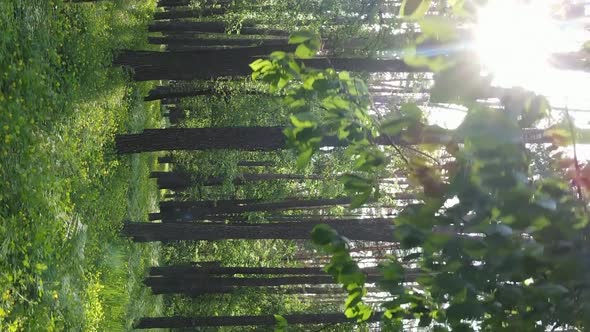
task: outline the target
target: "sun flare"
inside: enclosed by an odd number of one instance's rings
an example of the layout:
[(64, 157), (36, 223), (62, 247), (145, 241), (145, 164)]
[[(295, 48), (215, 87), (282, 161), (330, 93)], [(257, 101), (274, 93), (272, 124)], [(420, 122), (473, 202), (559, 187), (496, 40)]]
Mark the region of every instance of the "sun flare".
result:
[(492, 0), (478, 11), (478, 20), (475, 30), (474, 48), (486, 71), (494, 75), (494, 85), (505, 87), (522, 87), (549, 96), (560, 98), (582, 96), (586, 94), (590, 79), (588, 74), (556, 69), (549, 61), (553, 54), (579, 51), (589, 32), (577, 20), (561, 20), (556, 18), (555, 1), (547, 0), (538, 0), (526, 2), (520, 1)]

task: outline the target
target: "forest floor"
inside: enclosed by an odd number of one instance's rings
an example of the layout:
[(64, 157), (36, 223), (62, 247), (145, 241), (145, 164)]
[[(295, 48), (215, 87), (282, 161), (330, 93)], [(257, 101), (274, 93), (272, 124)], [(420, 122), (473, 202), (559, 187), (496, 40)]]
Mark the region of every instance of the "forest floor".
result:
[(119, 236), (123, 219), (144, 220), (157, 201), (155, 184), (148, 179), (149, 171), (156, 166), (155, 156), (151, 154), (117, 157), (114, 152), (114, 134), (136, 132), (144, 127), (161, 127), (159, 103), (143, 103), (142, 98), (150, 88), (150, 83), (131, 83), (126, 72), (111, 66), (112, 50), (146, 48), (146, 25), (155, 9), (155, 0), (124, 0), (89, 3), (66, 3), (62, 0), (1, 0), (0, 8), (0, 331), (129, 331), (134, 318), (162, 313), (162, 300), (140, 285), (147, 266), (156, 264), (161, 250), (157, 245), (136, 245)]

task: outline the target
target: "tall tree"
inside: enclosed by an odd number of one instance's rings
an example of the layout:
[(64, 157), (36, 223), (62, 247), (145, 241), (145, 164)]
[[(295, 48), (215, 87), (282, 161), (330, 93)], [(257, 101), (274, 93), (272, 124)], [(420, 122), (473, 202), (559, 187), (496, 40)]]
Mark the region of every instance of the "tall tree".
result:
[[(182, 21), (158, 21), (148, 25), (148, 32), (181, 32), (202, 33), (206, 34), (215, 33), (226, 33), (231, 28), (224, 22), (218, 22), (210, 21), (204, 22)], [(255, 25), (247, 22), (243, 22), (237, 33), (241, 35), (255, 35), (288, 36), (289, 32), (283, 30), (258, 27)]]
[[(226, 180), (226, 177), (222, 176), (218, 176), (201, 179), (195, 179), (185, 172), (180, 172), (151, 172), (150, 177), (157, 179), (158, 186), (160, 189), (183, 190), (195, 185), (208, 186), (215, 186), (223, 184)], [(243, 174), (239, 174), (231, 181), (235, 185), (241, 185), (250, 182), (255, 182), (281, 180), (320, 180), (324, 177), (317, 175), (287, 174), (259, 173), (245, 173)]]
[[(164, 266), (150, 267), (149, 272), (150, 276), (157, 276), (174, 278), (176, 276), (200, 276), (225, 275), (247, 274), (266, 275), (327, 275), (323, 269), (314, 267), (236, 267), (214, 266), (177, 265), (172, 266)], [(378, 271), (374, 268), (367, 268), (362, 271), (368, 274), (376, 274)]]
[[(228, 225), (224, 224), (172, 222), (166, 223), (125, 222), (122, 233), (132, 238), (136, 242), (149, 242), (158, 241), (163, 242), (209, 240), (242, 239), (274, 239), (297, 240), (308, 240), (314, 227), (321, 223), (314, 222), (253, 224)], [(348, 239), (353, 240), (396, 242), (393, 233), (394, 228), (391, 223), (376, 222), (372, 223), (366, 222), (361, 223), (355, 222), (323, 222), (331, 226)]]
[[(203, 327), (243, 326), (271, 326), (276, 324), (276, 319), (274, 315), (267, 315), (265, 316), (229, 316), (207, 317), (161, 317), (141, 318), (134, 327), (138, 329), (163, 328), (180, 328)], [(283, 315), (289, 324), (298, 325), (323, 324), (334, 324), (352, 322), (343, 313), (325, 313), (323, 314), (299, 314)], [(382, 313), (375, 313), (366, 322), (378, 321), (381, 317)]]
[(290, 210), (323, 207), (350, 204), (350, 198), (326, 199), (290, 199), (273, 202), (264, 202), (258, 201), (252, 202), (234, 201), (230, 200), (224, 201), (166, 201), (160, 203), (160, 214), (163, 221), (178, 221), (197, 220), (204, 217), (214, 215), (229, 215), (250, 212)]
[[(205, 277), (197, 275), (181, 275), (170, 277), (148, 277), (144, 279), (144, 284), (152, 289), (153, 294), (162, 294), (183, 293), (203, 289), (209, 287), (215, 288), (236, 287), (273, 287), (293, 285), (309, 285), (332, 284), (336, 282), (332, 276), (328, 275), (294, 276), (266, 277)], [(380, 275), (368, 275), (365, 280), (370, 283), (378, 281), (381, 277)]]
[(261, 91), (249, 90), (241, 90), (237, 89), (235, 90), (207, 88), (201, 89), (192, 87), (180, 86), (155, 86), (144, 99), (144, 101), (149, 101), (166, 99), (201, 96), (215, 96), (219, 95), (226, 96), (232, 94), (243, 95), (275, 96)]
[[(252, 71), (248, 65), (261, 56), (266, 56), (269, 52), (256, 51), (249, 48), (237, 48), (239, 49), (166, 52), (146, 51), (124, 51), (116, 57), (113, 63), (133, 69), (135, 81), (160, 80), (186, 80), (218, 78), (224, 76), (248, 76)], [(389, 72), (416, 72), (425, 71), (425, 69), (413, 67), (406, 65), (403, 60), (395, 59), (343, 58), (313, 58), (300, 61), (308, 67), (322, 69), (331, 68), (356, 72), (382, 73)]]
[[(283, 149), (287, 147), (284, 131), (285, 127), (224, 127), (220, 128), (180, 128), (158, 129), (146, 129), (143, 133), (137, 134), (120, 135), (116, 136), (116, 147), (119, 154), (157, 151), (188, 150), (204, 150), (227, 149), (250, 151), (271, 151)], [(380, 145), (435, 144), (445, 144), (451, 142), (454, 135), (453, 131), (445, 130), (441, 128), (435, 127), (422, 131), (419, 136), (404, 135), (403, 139), (399, 136), (380, 136), (372, 139), (373, 143)], [(528, 143), (551, 143), (555, 140), (550, 136), (546, 136), (544, 130), (531, 128), (523, 130), (524, 141)], [(325, 137), (319, 145), (324, 146), (341, 146), (346, 145), (335, 137)], [(579, 130), (584, 142), (588, 142), (589, 130)]]
[(223, 15), (228, 10), (225, 8), (218, 8), (211, 7), (207, 8), (194, 9), (176, 10), (172, 10), (154, 13), (154, 19), (157, 20), (177, 19), (184, 18), (201, 18), (211, 16), (219, 15)]

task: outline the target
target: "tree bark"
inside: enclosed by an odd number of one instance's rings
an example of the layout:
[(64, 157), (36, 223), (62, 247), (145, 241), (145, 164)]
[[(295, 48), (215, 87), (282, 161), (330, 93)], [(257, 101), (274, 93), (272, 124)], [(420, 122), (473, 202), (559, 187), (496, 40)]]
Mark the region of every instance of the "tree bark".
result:
[[(276, 324), (276, 319), (274, 315), (267, 315), (263, 316), (229, 316), (207, 317), (183, 317), (179, 316), (171, 317), (142, 317), (134, 327), (138, 329), (161, 328), (180, 328), (203, 327), (243, 326), (272, 326)], [(325, 313), (321, 314), (299, 314), (283, 315), (290, 325), (326, 324), (336, 324), (340, 323), (355, 322), (350, 319), (348, 319), (343, 313)], [(379, 312), (375, 312), (366, 322), (372, 322), (379, 321), (383, 313)]]
[[(215, 267), (203, 267), (191, 265), (177, 265), (173, 266), (167, 266), (151, 267), (149, 271), (150, 276), (157, 277), (156, 276), (173, 278), (177, 277), (223, 275), (247, 274), (268, 275), (318, 275), (323, 276), (327, 275), (323, 269), (314, 267), (223, 267), (219, 266)], [(377, 268), (367, 268), (362, 270), (369, 275), (373, 275), (378, 273)]]
[[(224, 127), (220, 128), (181, 128), (147, 129), (142, 133), (138, 134), (116, 135), (116, 147), (119, 154), (156, 151), (229, 149), (247, 151), (272, 151), (286, 148), (286, 141), (283, 132), (286, 127)], [(376, 144), (385, 145), (420, 143), (440, 143), (442, 139), (450, 140), (451, 135), (441, 137), (441, 135), (434, 136), (426, 134), (421, 137), (421, 141), (411, 142), (405, 142), (396, 137), (388, 136), (383, 136), (372, 139)], [(320, 144), (324, 146), (341, 146), (346, 145), (335, 137), (326, 137)]]
[[(339, 287), (326, 287), (327, 285), (313, 287), (302, 285), (301, 286), (275, 287), (269, 287), (259, 288), (258, 291), (262, 292), (266, 291), (272, 294), (297, 295), (310, 295), (333, 294), (345, 294), (343, 289)], [(201, 289), (193, 289), (190, 291), (182, 292), (183, 295), (195, 297), (206, 295), (210, 295), (233, 294), (238, 293), (245, 289), (238, 287), (209, 287)]]
[(118, 154), (154, 151), (187, 150), (234, 149), (248, 151), (269, 151), (283, 149), (285, 146), (284, 127), (228, 127), (224, 128), (189, 128), (147, 129), (141, 134), (118, 135), (115, 140)]
[(175, 171), (177, 172), (162, 172), (159, 171), (155, 172), (151, 172), (150, 175), (151, 178), (157, 178), (157, 184), (159, 189), (167, 189), (177, 191), (181, 191), (185, 190), (193, 184), (191, 180), (189, 175), (183, 172)]
[[(148, 29), (149, 32), (177, 32), (208, 33), (227, 33), (230, 28), (223, 22), (203, 22), (181, 21), (173, 21), (169, 22), (160, 21), (149, 24)], [(279, 36), (289, 36), (289, 32), (282, 30), (257, 27), (256, 25), (246, 22), (244, 22), (238, 33), (241, 35), (256, 35)]]
[[(208, 287), (220, 289), (238, 287), (250, 288), (257, 287), (275, 287), (297, 285), (317, 285), (336, 284), (337, 282), (333, 276), (327, 275), (301, 276), (286, 276), (266, 278), (250, 277), (237, 278), (233, 277), (206, 277), (194, 276), (183, 276), (167, 278), (165, 277), (148, 277), (144, 279), (144, 284), (151, 288), (153, 294), (189, 294), (197, 290), (204, 289)], [(383, 278), (379, 275), (368, 275), (365, 280), (369, 283), (375, 283)]]
[(268, 47), (273, 46), (283, 46), (288, 45), (288, 40), (285, 38), (203, 38), (188, 36), (181, 36), (171, 35), (173, 36), (152, 37), (148, 37), (149, 44), (177, 46), (199, 46), (203, 47), (220, 46), (264, 46)]
[(160, 7), (172, 7), (189, 6), (191, 0), (160, 0), (157, 2), (157, 6)]
[(158, 157), (158, 163), (173, 163), (174, 161), (174, 159), (172, 155), (165, 155), (167, 156)]
[[(133, 70), (135, 81), (162, 80), (180, 80), (211, 79), (224, 76), (235, 77), (251, 75), (252, 71), (248, 65), (261, 56), (267, 56), (269, 52), (260, 52), (256, 54), (255, 48), (246, 48), (244, 49), (211, 50), (167, 52), (147, 51), (125, 51), (118, 55), (114, 61), (116, 65), (126, 66)], [(337, 70), (372, 73), (381, 72), (423, 72), (428, 70), (423, 68), (419, 68), (406, 65), (403, 60), (396, 59), (384, 60), (361, 58), (315, 58), (300, 60), (305, 66), (320, 69), (333, 68)]]
[[(177, 7), (188, 6), (191, 4), (191, 0), (160, 0), (156, 3), (158, 7)], [(208, 0), (201, 4), (207, 6), (214, 4), (222, 5), (226, 5), (231, 4), (231, 0)]]
[(232, 239), (274, 239), (297, 240), (308, 240), (314, 227), (320, 224), (327, 224), (332, 227), (343, 236), (351, 240), (370, 241), (397, 242), (393, 234), (394, 226), (390, 223), (361, 223), (329, 222), (319, 223), (315, 222), (255, 224), (243, 225), (233, 225), (202, 223), (188, 223), (178, 222), (162, 223), (126, 222), (123, 228), (123, 234), (130, 237), (136, 242), (152, 242), (197, 241), (202, 240), (206, 241)]
[[(220, 128), (179, 128), (157, 129), (147, 129), (142, 133), (138, 134), (116, 135), (116, 147), (119, 154), (156, 151), (229, 149), (247, 151), (272, 151), (286, 148), (286, 143), (283, 131), (286, 127), (224, 127)], [(384, 136), (380, 136), (372, 139), (373, 143), (380, 145), (445, 144), (451, 142), (454, 138), (454, 132), (450, 130), (438, 129), (426, 130), (418, 137)], [(551, 143), (553, 138), (545, 135), (545, 131), (541, 129), (529, 128), (531, 129), (523, 129), (523, 141), (527, 143)], [(335, 137), (326, 137), (319, 145), (335, 147), (346, 145)], [(581, 136), (580, 142), (590, 142), (590, 130), (578, 129)]]
[(154, 13), (154, 20), (178, 19), (185, 18), (198, 18), (218, 15), (222, 15), (226, 12), (226, 8), (205, 8), (201, 9), (178, 10), (174, 10)]
[[(157, 184), (160, 189), (169, 189), (177, 191), (184, 190), (190, 187), (198, 185), (205, 186), (213, 186), (222, 185), (225, 181), (226, 178), (222, 176), (210, 177), (202, 180), (194, 179), (188, 174), (181, 172), (151, 172), (150, 177), (157, 179)], [(275, 174), (269, 173), (265, 174), (245, 173), (236, 176), (232, 181), (234, 185), (242, 185), (249, 182), (255, 182), (281, 180), (321, 180), (323, 177), (316, 175), (286, 174)]]
[(190, 87), (161, 86), (160, 86), (157, 86), (149, 92), (148, 96), (144, 97), (144, 101), (148, 101), (177, 98), (190, 97), (203, 96), (226, 95), (232, 94), (232, 93), (240, 95), (252, 95), (277, 96), (273, 94), (269, 94), (261, 91), (247, 90), (239, 91), (221, 90), (209, 88), (210, 89), (197, 89)]
[(347, 198), (340, 198), (336, 199), (289, 199), (281, 201), (271, 202), (252, 202), (230, 201), (185, 201), (181, 202), (171, 201), (165, 201), (160, 203), (160, 214), (164, 222), (174, 221), (189, 221), (198, 219), (213, 215), (219, 215), (238, 214), (248, 212), (273, 211), (282, 210), (291, 210), (311, 208), (341, 205), (346, 205), (350, 204), (351, 199)]

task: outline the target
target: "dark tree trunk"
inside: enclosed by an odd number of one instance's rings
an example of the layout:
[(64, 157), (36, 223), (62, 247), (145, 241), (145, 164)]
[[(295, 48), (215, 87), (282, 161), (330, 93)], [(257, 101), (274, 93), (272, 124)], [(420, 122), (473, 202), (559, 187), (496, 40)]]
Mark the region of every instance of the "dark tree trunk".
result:
[[(180, 328), (203, 327), (240, 326), (272, 326), (276, 324), (276, 319), (274, 315), (267, 315), (265, 316), (229, 316), (207, 317), (163, 317), (141, 318), (135, 326), (138, 329), (161, 328)], [(336, 324), (341, 323), (354, 322), (341, 313), (326, 313), (322, 314), (299, 314), (283, 315), (289, 324), (296, 325), (323, 324)], [(382, 313), (377, 312), (365, 322), (373, 322), (381, 319)]]
[(157, 86), (149, 92), (148, 96), (144, 97), (144, 101), (149, 101), (165, 99), (176, 99), (186, 97), (225, 95), (233, 94), (244, 95), (252, 95), (273, 96), (277, 96), (260, 91), (249, 90), (237, 91), (211, 89), (198, 89), (190, 87), (164, 86)]
[[(286, 127), (224, 127), (222, 128), (180, 128), (158, 129), (146, 129), (143, 133), (137, 134), (120, 135), (116, 136), (116, 146), (119, 154), (157, 151), (190, 150), (204, 150), (227, 149), (247, 151), (271, 151), (283, 149), (287, 146), (283, 132)], [(375, 144), (382, 145), (442, 144), (449, 143), (453, 138), (455, 132), (438, 128), (433, 130), (426, 130), (418, 137), (407, 137), (381, 136), (371, 139)], [(552, 137), (546, 136), (544, 130), (531, 128), (532, 129), (523, 129), (523, 140), (528, 143), (549, 143), (553, 141)], [(320, 146), (334, 147), (347, 145), (334, 137), (325, 137)]]
[[(151, 267), (149, 271), (150, 276), (158, 276), (171, 278), (178, 277), (198, 276), (225, 275), (246, 274), (269, 275), (317, 275), (324, 276), (327, 274), (323, 269), (314, 267), (223, 267), (219, 266), (213, 267), (206, 267), (190, 265), (177, 265), (173, 266), (167, 266)], [(377, 268), (368, 268), (363, 270), (367, 274), (373, 275), (378, 273)]]
[[(224, 22), (202, 22), (180, 21), (175, 21), (169, 22), (159, 21), (148, 25), (148, 32), (176, 32), (207, 33), (227, 33), (229, 28)], [(238, 31), (240, 35), (257, 35), (280, 36), (288, 36), (289, 32), (284, 30), (272, 29), (257, 27), (253, 24), (247, 22), (242, 24), (242, 28)]]
[(177, 124), (179, 123), (186, 118), (186, 114), (185, 112), (182, 108), (176, 107), (172, 107), (168, 109), (168, 117), (171, 124)]
[(161, 37), (148, 37), (148, 41), (150, 44), (176, 46), (198, 46), (202, 47), (223, 46), (263, 46), (267, 47), (274, 46), (284, 46), (288, 44), (288, 40), (284, 38), (201, 38), (190, 36), (163, 36)]
[[(327, 287), (326, 285), (313, 287), (302, 285), (304, 286), (286, 287), (266, 287), (257, 289), (260, 292), (267, 292), (271, 294), (300, 295), (336, 294), (344, 294), (344, 290), (339, 287)], [(244, 288), (236, 287), (209, 287), (201, 289), (193, 289), (190, 291), (181, 292), (184, 296), (196, 297), (205, 295), (228, 294), (235, 294), (244, 290)]]
[(397, 242), (394, 238), (393, 232), (394, 228), (390, 223), (355, 223), (333, 222), (318, 223), (314, 222), (254, 224), (244, 225), (232, 225), (205, 223), (162, 223), (128, 222), (124, 224), (123, 234), (132, 238), (136, 242), (153, 242), (158, 241), (163, 242), (207, 240), (205, 241), (232, 239), (270, 239), (303, 240), (309, 239), (312, 229), (319, 224), (328, 224), (342, 235), (351, 240)]
[[(239, 278), (231, 277), (225, 277), (221, 278), (217, 277), (185, 276), (167, 278), (163, 277), (148, 277), (144, 279), (144, 284), (151, 288), (153, 294), (164, 294), (189, 293), (209, 287), (216, 288), (247, 287), (247, 288), (256, 287), (273, 287), (293, 285), (310, 285), (333, 284), (338, 283), (331, 275), (316, 275), (314, 276), (286, 276), (266, 278), (248, 277)], [(368, 275), (365, 282), (372, 283), (378, 282), (383, 277), (379, 275)]]
[[(237, 176), (233, 181), (233, 185), (241, 185), (250, 182), (272, 181), (277, 180), (322, 180), (324, 177), (317, 175), (285, 174), (252, 174), (246, 173)], [(211, 177), (199, 183), (204, 186), (213, 186), (220, 185), (224, 183), (225, 179), (224, 177)]]
[(226, 128), (191, 128), (147, 129), (141, 134), (120, 135), (116, 137), (116, 144), (118, 153), (130, 153), (154, 151), (179, 150), (187, 150), (230, 149), (235, 149), (247, 151), (269, 151), (281, 149), (285, 148), (285, 138), (283, 133), (284, 127), (228, 127)]
[(190, 1), (192, 0), (159, 0), (157, 4), (158, 7), (175, 7), (186, 6), (190, 5)]
[[(225, 181), (225, 177), (221, 176), (208, 178), (199, 180), (198, 179), (194, 179), (188, 174), (181, 172), (152, 172), (150, 177), (157, 179), (158, 187), (161, 189), (169, 189), (177, 191), (185, 190), (190, 187), (198, 185), (205, 186), (213, 186), (222, 185)], [(254, 174), (246, 173), (238, 175), (233, 180), (233, 185), (241, 185), (245, 183), (252, 182), (270, 181), (279, 180), (321, 180), (323, 177), (316, 175), (284, 174)]]
[[(266, 56), (268, 52), (257, 52), (255, 48), (245, 48), (241, 49), (231, 49), (225, 50), (173, 52), (139, 51), (124, 51), (115, 58), (114, 64), (130, 67), (134, 72), (134, 79), (138, 81), (155, 80), (181, 80), (210, 79), (225, 76), (245, 76), (250, 75), (252, 71), (248, 65), (261, 56)], [(402, 59), (382, 60), (362, 58), (313, 58), (300, 61), (308, 67), (322, 69), (331, 68), (348, 71), (373, 73), (378, 72), (416, 72), (425, 71), (425, 69), (407, 66)]]
[[(247, 151), (272, 151), (286, 148), (286, 141), (283, 133), (284, 127), (226, 127), (222, 128), (178, 128), (156, 129), (146, 129), (143, 133), (122, 135), (116, 136), (116, 146), (119, 154), (157, 151), (190, 150), (202, 150), (229, 149)], [(385, 145), (404, 143), (398, 139), (390, 137), (379, 137), (374, 139), (375, 143)], [(341, 146), (346, 145), (334, 137), (327, 137), (321, 142), (321, 146)], [(424, 137), (424, 142), (428, 142), (428, 137)]]
[(347, 205), (352, 201), (348, 198), (339, 198), (337, 199), (311, 199), (307, 200), (301, 199), (291, 199), (273, 202), (256, 202), (246, 203), (231, 201), (186, 201), (182, 202), (166, 201), (160, 203), (160, 214), (164, 222), (177, 221), (187, 221), (198, 220), (213, 215), (226, 215), (253, 212), (285, 210), (291, 210), (343, 205)]
[[(157, 4), (158, 7), (177, 7), (188, 6), (191, 4), (191, 0), (159, 0)], [(209, 6), (214, 4), (221, 5), (230, 5), (232, 0), (209, 0), (202, 3), (202, 5)]]
[(174, 163), (174, 159), (172, 155), (165, 155), (167, 156), (159, 157), (158, 158), (158, 163)]
[(154, 19), (157, 20), (175, 19), (188, 18), (199, 18), (218, 15), (222, 15), (226, 12), (226, 8), (204, 8), (202, 9), (176, 10), (174, 10), (154, 13)]
[(177, 191), (182, 191), (186, 189), (191, 186), (192, 182), (189, 175), (185, 173), (176, 171), (178, 172), (151, 172), (150, 177), (152, 178), (156, 178), (159, 189), (167, 189)]

